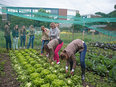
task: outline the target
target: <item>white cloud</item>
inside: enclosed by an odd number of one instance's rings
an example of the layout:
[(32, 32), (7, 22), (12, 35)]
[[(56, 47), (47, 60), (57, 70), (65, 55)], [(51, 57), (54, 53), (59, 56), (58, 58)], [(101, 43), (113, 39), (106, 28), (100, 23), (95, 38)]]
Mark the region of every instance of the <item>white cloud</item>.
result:
[(80, 14), (92, 14), (99, 11), (102, 12), (108, 13), (112, 11), (113, 9), (114, 11), (114, 5), (116, 4), (116, 0), (0, 0), (0, 4), (3, 4), (7, 6), (11, 6), (22, 7), (39, 7), (54, 8), (59, 8), (74, 9), (79, 10)]

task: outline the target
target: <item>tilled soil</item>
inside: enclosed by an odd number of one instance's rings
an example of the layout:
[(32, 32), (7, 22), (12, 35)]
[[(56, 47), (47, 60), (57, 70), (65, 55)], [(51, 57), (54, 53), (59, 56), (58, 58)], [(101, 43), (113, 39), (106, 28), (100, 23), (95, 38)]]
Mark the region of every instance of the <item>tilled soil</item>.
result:
[(8, 53), (3, 53), (5, 54), (0, 54), (0, 62), (5, 61), (3, 72), (5, 73), (2, 75), (0, 73), (0, 87), (19, 87), (20, 85), (20, 84), (16, 79), (17, 77), (15, 72), (11, 66), (11, 63)]

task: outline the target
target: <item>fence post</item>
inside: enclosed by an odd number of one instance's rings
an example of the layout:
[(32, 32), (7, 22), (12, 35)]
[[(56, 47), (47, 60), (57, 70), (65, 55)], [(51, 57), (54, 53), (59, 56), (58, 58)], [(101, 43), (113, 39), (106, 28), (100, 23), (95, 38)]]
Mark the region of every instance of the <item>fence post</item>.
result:
[(74, 24), (73, 27), (72, 38), (74, 41)]
[(92, 38), (94, 41), (94, 32), (92, 32)]
[(84, 33), (85, 31), (83, 29), (83, 33), (82, 37), (83, 35), (82, 39), (84, 40)]

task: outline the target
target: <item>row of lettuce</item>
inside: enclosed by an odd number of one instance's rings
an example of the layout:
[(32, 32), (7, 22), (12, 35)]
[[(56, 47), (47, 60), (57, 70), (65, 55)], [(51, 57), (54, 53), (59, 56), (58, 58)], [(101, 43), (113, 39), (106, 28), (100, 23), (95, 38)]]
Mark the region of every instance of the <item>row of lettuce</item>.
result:
[(81, 77), (76, 75), (72, 76), (74, 77), (68, 78), (67, 77), (69, 73), (67, 74), (65, 74), (65, 68), (60, 65), (58, 65), (54, 62), (53, 61), (52, 65), (48, 63), (47, 59), (45, 58), (47, 57), (44, 57), (40, 55), (39, 55), (37, 51), (32, 49), (29, 50), (27, 49), (23, 50), (10, 51), (9, 56), (10, 54), (10, 58), (12, 62), (12, 66), (17, 73), (17, 80), (21, 82), (22, 84), (21, 83), (20, 87), (83, 87), (82, 84)]
[[(33, 49), (24, 49), (26, 50), (22, 50), (10, 51), (9, 55), (12, 62), (12, 66), (17, 73), (17, 80), (21, 82), (21, 83), (20, 87), (56, 87), (84, 87), (82, 86), (81, 75), (81, 68), (78, 66), (75, 71), (75, 75), (70, 77), (69, 78), (70, 74), (71, 73), (65, 74), (65, 62), (63, 61), (62, 60), (60, 65), (58, 65), (54, 62), (53, 61), (52, 65), (48, 63), (48, 61), (46, 57), (39, 55), (38, 51), (37, 51)], [(115, 72), (114, 66), (116, 62), (115, 61), (114, 59), (111, 60), (106, 58), (102, 55), (92, 54), (94, 53), (89, 54), (87, 51), (87, 55), (85, 60), (86, 62), (86, 66), (87, 70), (92, 71), (90, 74), (90, 72), (86, 72), (86, 74), (85, 81), (97, 87), (102, 87), (111, 85), (111, 87), (115, 87), (113, 86), (116, 84), (111, 82), (109, 84), (109, 80), (107, 80), (107, 77), (110, 77), (110, 81), (113, 80), (113, 82), (114, 82), (116, 77)], [(80, 65), (79, 54), (76, 54), (77, 58), (77, 64)], [(105, 76), (103, 80), (102, 78), (102, 82), (100, 82), (101, 77), (98, 75)], [(109, 62), (107, 63), (106, 61), (108, 60)], [(104, 60), (105, 59), (107, 60)]]

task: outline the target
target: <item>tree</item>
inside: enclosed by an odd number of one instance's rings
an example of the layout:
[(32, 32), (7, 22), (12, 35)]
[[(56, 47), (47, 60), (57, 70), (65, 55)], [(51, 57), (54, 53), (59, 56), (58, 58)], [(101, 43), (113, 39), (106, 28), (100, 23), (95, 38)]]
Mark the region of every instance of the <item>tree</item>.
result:
[(102, 17), (108, 17), (108, 15), (102, 12), (97, 12), (94, 14), (99, 15)]
[[(116, 18), (116, 5), (114, 6), (115, 10), (107, 14), (106, 14), (102, 12), (96, 12), (95, 14), (101, 15), (102, 17), (107, 18)], [(115, 30), (116, 26), (116, 22), (112, 22), (108, 21), (110, 22), (108, 23), (105, 22), (104, 24), (107, 24), (108, 27), (113, 28), (112, 30)], [(98, 22), (99, 24), (103, 24), (102, 22)], [(109, 28), (109, 30), (110, 30), (110, 29)]]
[(116, 11), (116, 4), (114, 7)]
[[(11, 28), (12, 30), (15, 25), (19, 25), (20, 29), (24, 24), (27, 28), (28, 27), (31, 25), (37, 26), (39, 25), (35, 25), (35, 22), (37, 22), (37, 21), (30, 19), (28, 19), (16, 16), (10, 15), (8, 15), (8, 19), (11, 23)], [(36, 24), (37, 24), (38, 23), (36, 23)]]
[[(74, 30), (80, 30), (84, 27), (83, 26), (78, 24), (75, 24), (71, 27), (74, 27)], [(76, 13), (76, 16), (73, 18), (77, 18), (81, 17), (79, 13)], [(74, 21), (79, 21), (76, 19), (74, 19)]]
[(4, 30), (4, 26), (5, 24), (2, 20), (2, 15), (0, 13), (0, 30)]
[[(110, 18), (116, 18), (116, 10), (113, 11), (108, 14)], [(108, 25), (108, 26), (116, 28), (116, 22), (110, 22)], [(115, 6), (116, 6), (116, 5), (115, 4)]]
[(0, 31), (2, 28), (2, 15), (0, 15)]
[[(45, 13), (46, 14), (50, 14), (43, 9), (39, 9), (38, 12), (40, 15), (36, 14), (35, 13), (34, 17), (47, 18), (50, 18), (47, 16), (41, 15)], [(39, 26), (42, 26), (49, 27), (50, 23), (51, 22), (47, 22), (39, 21)], [(46, 20), (47, 20), (48, 19), (46, 19)]]
[[(47, 26), (48, 28), (50, 23), (41, 21), (35, 20), (24, 18), (23, 18), (19, 16), (9, 15), (8, 13), (8, 21), (12, 22), (11, 23), (11, 29), (13, 29), (15, 25), (17, 25), (18, 23), (20, 29), (24, 24), (27, 28), (31, 25), (34, 25), (34, 27), (41, 27), (43, 24), (46, 28)], [(3, 29), (4, 23), (2, 21), (2, 15), (0, 15), (0, 29)], [(46, 13), (47, 12), (43, 9), (39, 9), (41, 10), (38, 10), (38, 12)], [(46, 17), (41, 15), (38, 17), (44, 17), (44, 18)], [(47, 16), (46, 18), (48, 18)], [(35, 13), (35, 15), (36, 15), (36, 14)]]

